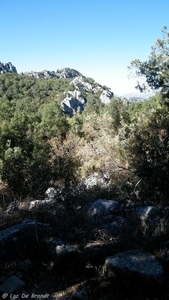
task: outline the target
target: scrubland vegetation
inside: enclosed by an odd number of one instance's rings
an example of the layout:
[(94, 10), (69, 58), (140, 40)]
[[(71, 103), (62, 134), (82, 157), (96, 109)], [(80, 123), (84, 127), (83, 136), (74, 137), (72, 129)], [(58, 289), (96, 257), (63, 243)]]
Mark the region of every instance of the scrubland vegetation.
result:
[[(0, 98), (0, 168), (1, 180), (8, 188), (8, 194), (23, 201), (29, 196), (36, 198), (42, 194), (48, 186), (55, 186), (59, 180), (67, 188), (74, 183), (83, 183), (87, 177), (96, 172), (101, 177), (106, 175), (109, 182), (109, 187), (114, 195), (136, 196), (135, 187), (137, 183), (137, 197), (156, 200), (161, 205), (168, 200), (169, 193), (168, 184), (168, 132), (169, 128), (168, 113), (168, 98), (160, 92), (148, 100), (127, 105), (124, 99), (114, 98), (106, 105), (95, 99), (96, 95), (90, 92), (86, 96), (87, 103), (83, 113), (76, 113), (71, 117), (63, 112), (60, 103), (64, 96), (63, 92), (70, 89), (70, 79), (37, 79), (24, 75), (8, 73), (0, 75)], [(3, 194), (3, 199), (7, 197)]]
[[(99, 245), (113, 246), (111, 252), (116, 253), (130, 249), (142, 248), (155, 254), (157, 258), (163, 262), (167, 262), (164, 251), (160, 248), (168, 239), (168, 217), (158, 219), (154, 230), (149, 232), (148, 225), (141, 222), (126, 211), (127, 226), (123, 225), (114, 240), (112, 236), (106, 233), (105, 227), (99, 227), (100, 223), (94, 223), (94, 217), (87, 217), (85, 213), (89, 207), (88, 200), (106, 199), (125, 201), (130, 204), (135, 202), (150, 205), (156, 210), (169, 206), (169, 70), (169, 34), (165, 26), (163, 30), (164, 38), (157, 40), (146, 63), (137, 59), (132, 62), (130, 68), (136, 75), (145, 77), (145, 82), (137, 86), (142, 92), (151, 87), (158, 90), (155, 96), (143, 101), (136, 101), (129, 104), (124, 98), (112, 97), (109, 104), (104, 104), (99, 100), (100, 92), (85, 91), (82, 86), (78, 88), (85, 96), (86, 105), (82, 113), (76, 111), (71, 117), (62, 110), (61, 103), (67, 92), (74, 89), (69, 78), (35, 78), (27, 74), (17, 74), (9, 72), (0, 75), (0, 180), (1, 221), (0, 228), (4, 229), (23, 220), (30, 218), (51, 225), (49, 236), (45, 237), (45, 243), (57, 237), (74, 243), (81, 247), (92, 241)], [(58, 193), (57, 201), (51, 206), (29, 211), (28, 207), (31, 200), (44, 199), (44, 193), (48, 187), (54, 187)], [(98, 299), (97, 287), (101, 290), (103, 277), (99, 277), (99, 268), (104, 262), (105, 256), (102, 261), (89, 268), (94, 275), (89, 274), (89, 286), (92, 294), (95, 288), (93, 299)], [(130, 290), (128, 281), (123, 277), (122, 285), (117, 281), (115, 285), (119, 293), (112, 294), (112, 287), (103, 287), (102, 299), (128, 299), (120, 297), (123, 287), (125, 296)], [(57, 291), (61, 285), (64, 290), (69, 284), (65, 280), (72, 280), (72, 287), (79, 275), (71, 275), (72, 269), (70, 273), (57, 282)], [(39, 263), (46, 282), (46, 273), (50, 271), (51, 279), (53, 275), (48, 261), (44, 272), (44, 264), (39, 256)], [(18, 210), (12, 210), (12, 216), (7, 212), (10, 203), (15, 203)], [(30, 275), (28, 282), (39, 277), (39, 272), (36, 276)], [(139, 284), (131, 292), (142, 291)], [(33, 259), (37, 265), (37, 253), (33, 253)], [(116, 216), (118, 220), (124, 219), (124, 215)], [(38, 247), (45, 244), (40, 244), (36, 233)], [(87, 272), (79, 276), (87, 278)], [(94, 85), (94, 80), (90, 78), (89, 82)], [(107, 297), (103, 290), (108, 291)], [(164, 299), (162, 294), (158, 299)], [(53, 287), (56, 285), (56, 277)]]

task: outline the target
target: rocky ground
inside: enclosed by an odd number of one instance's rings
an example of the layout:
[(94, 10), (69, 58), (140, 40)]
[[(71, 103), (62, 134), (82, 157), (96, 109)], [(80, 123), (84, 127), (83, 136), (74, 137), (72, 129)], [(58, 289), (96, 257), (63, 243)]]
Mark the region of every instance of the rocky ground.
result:
[(0, 247), (1, 272), (0, 279), (0, 294), (5, 299), (58, 299), (62, 300), (73, 299), (90, 300), (155, 299), (163, 300), (169, 298), (169, 289), (168, 285), (169, 275), (169, 246), (168, 235), (169, 229), (168, 218), (169, 208), (160, 208), (152, 203), (143, 203), (127, 199), (91, 199), (87, 202), (81, 199), (58, 196), (54, 189), (49, 189), (45, 199), (28, 201), (23, 203), (11, 203), (4, 210), (1, 216)]

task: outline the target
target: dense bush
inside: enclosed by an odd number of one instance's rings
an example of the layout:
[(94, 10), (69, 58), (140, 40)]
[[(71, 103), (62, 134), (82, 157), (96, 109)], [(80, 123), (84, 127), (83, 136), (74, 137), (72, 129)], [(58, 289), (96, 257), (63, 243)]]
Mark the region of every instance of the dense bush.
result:
[[(110, 188), (117, 195), (124, 195), (132, 198), (134, 194), (138, 199), (152, 199), (161, 204), (168, 203), (169, 197), (168, 177), (169, 173), (169, 136), (168, 101), (167, 95), (164, 91), (168, 75), (166, 64), (162, 64), (160, 77), (165, 75), (165, 81), (159, 81), (158, 71), (152, 84), (151, 77), (153, 73), (149, 71), (150, 65), (136, 60), (130, 65), (136, 69), (137, 75), (144, 75), (150, 87), (158, 81), (157, 86), (162, 82), (162, 90), (149, 99), (141, 102), (135, 102), (129, 105), (122, 99), (113, 97), (108, 105), (102, 104), (99, 98), (101, 91), (96, 92), (84, 90), (84, 86), (78, 86), (86, 100), (86, 106), (82, 114), (78, 112), (71, 117), (62, 111), (60, 103), (68, 90), (73, 90), (74, 86), (70, 83), (72, 79), (60, 78), (36, 78), (23, 74), (19, 75), (11, 73), (0, 74), (0, 175), (2, 180), (7, 183), (13, 194), (23, 197), (30, 195), (34, 196), (42, 193), (50, 184), (55, 185), (56, 182), (61, 181), (67, 189), (75, 182), (85, 182), (86, 178), (91, 178), (96, 175), (102, 179), (106, 177), (107, 183), (102, 184), (103, 180), (97, 182), (95, 187), (103, 197)], [(157, 46), (151, 54), (153, 59), (158, 59), (158, 46), (160, 51), (160, 59), (166, 59), (167, 40), (164, 41), (165, 54), (158, 41)], [(94, 79), (88, 79), (91, 84), (95, 85)]]

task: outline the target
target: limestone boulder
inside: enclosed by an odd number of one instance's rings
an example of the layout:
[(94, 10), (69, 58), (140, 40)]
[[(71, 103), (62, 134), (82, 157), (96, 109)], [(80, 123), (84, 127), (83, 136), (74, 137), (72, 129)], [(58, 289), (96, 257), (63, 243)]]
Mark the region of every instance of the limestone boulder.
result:
[(114, 96), (113, 92), (112, 92), (109, 90), (103, 90), (100, 96), (100, 98), (101, 102), (105, 104), (109, 104), (110, 102), (110, 101)]
[(28, 219), (23, 221), (23, 222), (16, 225), (8, 228), (4, 230), (0, 231), (0, 259), (2, 262), (9, 259), (21, 259), (29, 257), (28, 255), (30, 255), (34, 253), (39, 247), (39, 243), (45, 236), (49, 231), (50, 229), (49, 225), (38, 222), (35, 221), (31, 219)]
[(119, 201), (115, 200), (99, 199), (97, 201), (93, 202), (90, 206), (88, 210), (88, 215), (91, 217), (100, 218), (107, 219), (105, 218), (111, 219), (111, 217), (114, 213), (115, 215), (119, 209)]
[(64, 99), (61, 103), (61, 106), (64, 112), (70, 114), (68, 115), (73, 116), (74, 112), (80, 111), (81, 112), (83, 111), (85, 104), (85, 99), (81, 93), (80, 91), (76, 90), (74, 91), (69, 91)]
[(164, 274), (162, 265), (159, 263), (154, 255), (148, 252), (138, 249), (134, 250), (130, 250), (116, 254), (117, 255), (107, 257), (105, 261), (104, 270), (107, 276), (110, 277), (115, 274), (121, 273), (125, 273), (126, 275), (135, 274), (146, 279), (152, 279), (159, 283), (163, 283), (163, 276)]

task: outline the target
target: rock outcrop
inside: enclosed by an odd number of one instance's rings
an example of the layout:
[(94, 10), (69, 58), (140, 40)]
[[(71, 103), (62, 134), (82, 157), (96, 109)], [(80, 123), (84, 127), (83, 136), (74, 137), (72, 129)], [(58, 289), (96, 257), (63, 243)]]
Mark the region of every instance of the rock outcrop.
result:
[(77, 76), (69, 83), (73, 85), (74, 85), (75, 90), (73, 91), (69, 91), (64, 99), (61, 104), (62, 107), (65, 112), (72, 116), (74, 112), (78, 112), (76, 111), (82, 112), (86, 104), (86, 100), (83, 92), (91, 93), (95, 94), (96, 92), (100, 91), (100, 96), (98, 96), (98, 100), (105, 104), (109, 104), (111, 99), (115, 96), (114, 95), (111, 91), (110, 89), (106, 88), (106, 89), (102, 86), (94, 81), (94, 80), (89, 79), (84, 76), (80, 75), (81, 76)]
[(61, 106), (63, 110), (71, 116), (72, 116), (74, 112), (78, 112), (76, 111), (82, 112), (84, 108), (86, 102), (85, 99), (80, 91), (76, 90), (74, 91), (69, 91), (67, 94), (67, 95), (61, 103)]
[[(149, 205), (147, 204), (125, 199), (120, 200), (116, 199), (106, 199), (90, 200), (88, 203), (82, 204), (80, 210), (76, 210), (76, 204), (63, 202), (63, 208), (61, 212), (59, 201), (60, 194), (51, 186), (46, 192), (42, 201), (43, 205), (36, 206), (28, 213), (33, 213), (34, 216), (43, 213), (49, 222), (46, 224), (29, 220), (24, 221), (21, 223), (1, 231), (0, 236), (1, 277), (0, 278), (0, 293), (22, 293), (23, 289), (31, 296), (34, 290), (27, 280), (29, 272), (33, 275), (33, 270), (37, 268), (37, 261), (41, 261), (38, 266), (41, 268), (40, 275), (44, 274), (45, 280), (48, 280), (46, 276), (50, 271), (55, 281), (60, 277), (68, 276), (77, 278), (79, 276), (91, 278), (97, 283), (98, 282), (97, 289), (100, 289), (100, 283), (105, 280), (107, 284), (115, 287), (114, 292), (118, 294), (118, 284), (121, 290), (124, 286), (124, 293), (130, 294), (130, 290), (136, 282), (139, 293), (142, 293), (145, 299), (151, 294), (156, 295), (156, 286), (164, 297), (163, 291), (166, 279), (166, 268), (168, 271), (168, 260), (161, 260), (153, 246), (149, 245), (149, 250), (145, 249), (143, 241), (150, 238), (154, 241), (159, 238), (160, 233), (162, 238), (161, 251), (165, 251), (166, 255), (169, 251), (168, 241), (164, 242), (164, 228), (156, 235), (156, 230), (163, 221), (168, 222), (168, 206), (164, 209), (160, 208), (154, 204)], [(82, 289), (75, 289), (73, 294), (68, 293), (71, 298), (60, 298), (58, 291), (56, 299), (83, 299), (80, 291), (85, 291), (86, 299), (90, 299), (91, 291), (89, 287), (82, 284)], [(9, 270), (5, 271), (11, 261), (16, 264)], [(60, 289), (54, 281), (54, 290)], [(80, 222), (84, 222), (84, 228), (79, 227)], [(39, 294), (41, 287), (36, 288)], [(53, 206), (49, 206), (52, 201)], [(150, 294), (146, 293), (146, 288)], [(49, 291), (46, 288), (45, 293)], [(109, 299), (112, 299), (111, 293)]]
[(15, 259), (21, 257), (23, 258), (26, 254), (28, 252), (36, 251), (38, 247), (39, 239), (43, 236), (49, 231), (49, 225), (40, 223), (35, 221), (31, 219), (26, 219), (28, 220), (25, 220), (21, 223), (1, 231), (0, 232), (0, 261), (2, 262), (9, 259)]
[(69, 68), (61, 68), (63, 69), (59, 69), (56, 71), (43, 70), (39, 72), (34, 71), (30, 72), (23, 73), (26, 75), (36, 78), (55, 78), (53, 77), (60, 78), (74, 78), (81, 75), (80, 74), (77, 70), (76, 70)]
[(16, 73), (17, 75), (17, 69), (16, 68), (11, 62), (5, 63), (0, 62), (0, 73), (3, 74), (9, 72)]
[[(55, 71), (43, 70), (39, 72), (34, 71), (22, 73), (21, 74), (35, 78), (42, 78), (46, 79), (51, 78), (62, 78), (73, 79), (70, 82), (71, 90), (67, 92), (65, 98), (62, 100), (61, 105), (63, 111), (71, 116), (78, 111), (81, 113), (83, 111), (87, 101), (86, 97), (86, 93), (89, 94), (89, 93), (93, 94), (98, 93), (98, 101), (104, 104), (109, 104), (111, 100), (114, 96), (113, 92), (107, 87), (95, 82), (93, 79), (85, 77), (78, 71), (71, 68), (63, 68)], [(5, 64), (0, 62), (0, 73), (4, 73), (9, 72), (17, 73), (16, 69), (11, 62)], [(74, 86), (74, 91), (72, 91), (72, 86)]]
[(111, 277), (113, 273), (114, 277), (116, 272), (121, 272), (126, 273), (126, 275), (133, 273), (140, 276), (145, 278), (146, 279), (152, 279), (160, 283), (163, 281), (163, 270), (162, 266), (157, 260), (154, 255), (148, 252), (138, 249), (134, 250), (129, 250), (115, 255), (110, 257), (107, 257), (105, 263), (104, 267), (103, 267), (106, 274)]

